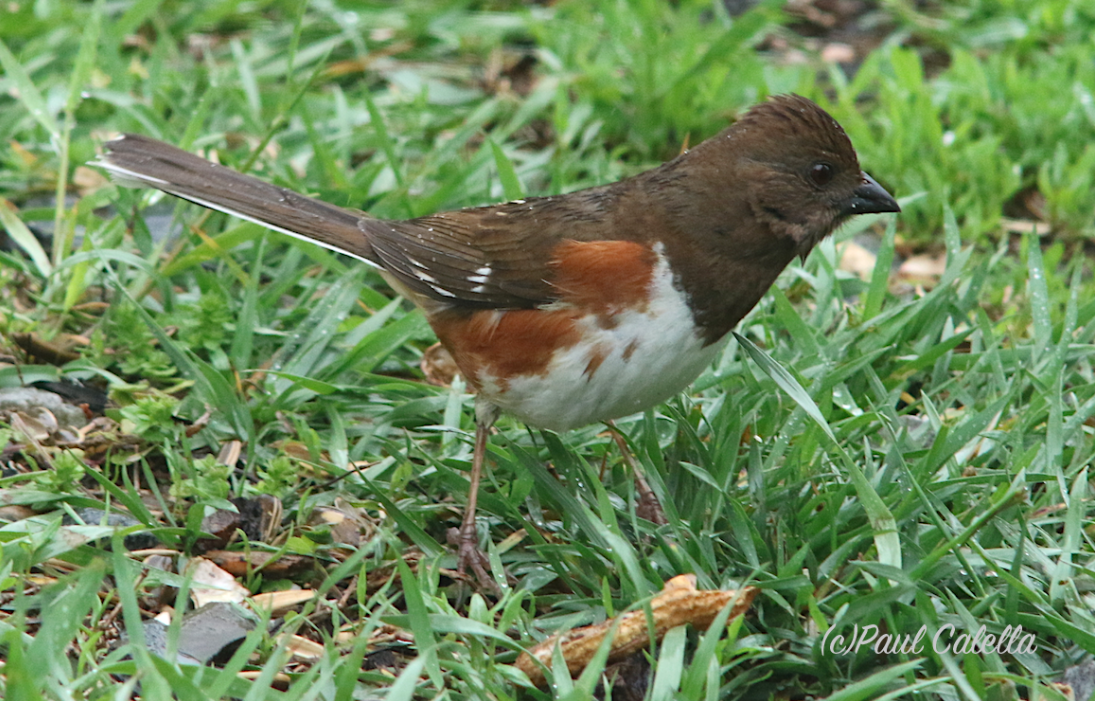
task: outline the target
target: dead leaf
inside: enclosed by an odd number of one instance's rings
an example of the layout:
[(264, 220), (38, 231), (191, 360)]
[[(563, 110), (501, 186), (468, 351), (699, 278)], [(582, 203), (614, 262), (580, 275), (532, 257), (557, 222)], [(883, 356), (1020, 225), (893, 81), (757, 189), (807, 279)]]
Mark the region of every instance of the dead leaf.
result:
[(88, 345), (79, 343), (82, 337), (62, 334), (51, 340), (47, 340), (34, 333), (16, 333), (11, 335), (16, 344), (30, 357), (55, 365), (63, 365), (81, 358), (79, 352), (73, 349), (81, 345)]
[(276, 532), (281, 524), (283, 509), (282, 502), (277, 497), (263, 494), (254, 498), (252, 502), (258, 505), (261, 511), (259, 519), (259, 539), (263, 542), (272, 542)]
[(58, 423), (56, 418), (48, 409), (40, 408), (33, 415), (19, 411), (13, 412), (8, 416), (8, 421), (16, 436), (23, 440), (37, 443), (47, 440), (58, 428)]
[[(537, 687), (546, 685), (545, 668), (550, 669), (555, 646), (559, 645), (571, 675), (579, 674), (589, 662), (613, 626), (617, 626), (608, 662), (618, 661), (645, 647), (650, 641), (645, 610), (636, 610), (598, 624), (577, 629), (550, 637), (519, 656), (516, 664)], [(700, 629), (707, 628), (727, 602), (735, 601), (730, 616), (739, 616), (748, 609), (759, 590), (753, 586), (739, 590), (696, 590), (694, 575), (680, 575), (669, 580), (661, 592), (651, 600), (650, 606), (654, 622), (655, 636), (658, 641), (672, 628), (689, 623)]]
[(294, 607), (312, 600), (317, 594), (312, 590), (284, 590), (286, 591), (269, 592), (257, 594), (252, 597), (253, 606), (269, 609), (272, 616), (277, 616)]
[(192, 560), (188, 568), (192, 576), (192, 582), (190, 594), (196, 608), (200, 608), (209, 603), (217, 602), (226, 603), (241, 603), (251, 592), (236, 581), (234, 575), (217, 566), (214, 562), (208, 559), (199, 557)]
[(32, 509), (22, 505), (5, 505), (0, 507), (0, 521), (14, 522), (35, 516), (36, 512)]
[[(222, 465), (233, 467), (237, 464), (242, 453), (243, 442), (238, 440), (231, 440), (223, 444), (217, 458), (217, 462)], [(202, 419), (208, 419), (204, 415), (199, 421)]]
[(273, 578), (290, 576), (311, 565), (313, 560), (308, 557), (287, 554), (277, 557), (272, 553), (259, 551), (241, 552), (218, 550), (206, 552), (205, 556), (231, 574), (241, 576), (260, 568), (268, 575)]
[(450, 353), (440, 343), (436, 343), (425, 351), (420, 361), (420, 367), (424, 374), (428, 383), (436, 386), (449, 387), (459, 371)]
[[(290, 675), (283, 672), (276, 672), (270, 682), (270, 686), (276, 690), (284, 691), (288, 689), (293, 678)], [(243, 670), (237, 673), (240, 678), (250, 681), (254, 681), (261, 677), (266, 672), (263, 670)]]
[(897, 271), (897, 279), (908, 284), (921, 285), (929, 289), (935, 285), (946, 269), (946, 254), (941, 254), (934, 256), (922, 254), (912, 256), (903, 262)]
[(854, 241), (849, 241), (841, 247), (839, 266), (840, 270), (854, 274), (864, 280), (869, 280), (877, 262), (877, 255)]
[(38, 157), (33, 152), (29, 150), (20, 143), (14, 140), (9, 140), (9, 147), (11, 152), (16, 155), (20, 163), (24, 168), (29, 169), (36, 166), (38, 161)]
[[(185, 434), (188, 438), (195, 436), (209, 424), (212, 416), (212, 409), (206, 405), (206, 409), (202, 416), (186, 427)], [(222, 464), (231, 466), (235, 464), (222, 461), (218, 456), (218, 461)], [(238, 441), (232, 441), (232, 443), (238, 443)]]
[(83, 196), (110, 183), (109, 179), (98, 170), (81, 165), (74, 169), (72, 182)]
[(338, 499), (335, 506), (321, 506), (314, 509), (309, 519), (309, 525), (329, 528), (333, 542), (356, 549), (361, 544), (363, 532), (371, 534), (376, 530), (357, 510), (342, 499)]
[(838, 42), (834, 42), (826, 45), (822, 50), (820, 56), (821, 60), (826, 63), (851, 63), (855, 61), (856, 57), (855, 49), (849, 44)]
[(1033, 233), (1040, 237), (1048, 235), (1052, 232), (1052, 227), (1049, 223), (1041, 221), (1026, 219), (1014, 219), (1001, 217), (1000, 221), (1003, 232), (1007, 234), (1023, 235)]
[(204, 517), (201, 526), (201, 531), (213, 535), (211, 539), (201, 538), (201, 547), (206, 550), (223, 549), (235, 535), (241, 524), (241, 516), (239, 511), (232, 511), (225, 509), (216, 509)]
[(321, 644), (298, 635), (291, 635), (286, 643), (286, 648), (297, 660), (312, 661), (322, 658), (324, 653), (324, 648)]

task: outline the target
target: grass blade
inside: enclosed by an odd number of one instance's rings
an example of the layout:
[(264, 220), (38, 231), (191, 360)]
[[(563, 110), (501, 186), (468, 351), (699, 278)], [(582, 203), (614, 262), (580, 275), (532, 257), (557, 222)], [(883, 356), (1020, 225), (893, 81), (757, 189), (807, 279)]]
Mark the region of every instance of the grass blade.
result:
[(823, 431), (830, 440), (833, 448), (850, 476), (873, 528), (879, 561), (897, 568), (901, 567), (902, 557), (895, 519), (861, 469), (850, 457), (840, 444), (814, 401), (797, 380), (783, 367), (744, 336), (734, 332), (734, 336), (751, 357), (770, 376)]
[(35, 236), (17, 214), (14, 205), (0, 196), (0, 222), (17, 245), (25, 251), (43, 278), (48, 278), (52, 272), (53, 268), (48, 256)]
[(649, 697), (652, 701), (671, 701), (674, 697), (674, 693), (679, 687), (684, 670), (684, 656), (687, 639), (685, 626), (677, 626), (666, 633), (661, 644), (652, 687)]
[(4, 69), (7, 79), (13, 83), (18, 92), (19, 100), (26, 108), (33, 118), (49, 133), (50, 137), (55, 143), (59, 143), (61, 134), (60, 126), (47, 107), (44, 99), (31, 78), (26, 72), (21, 64), (4, 42), (0, 39), (0, 66)]
[(917, 669), (922, 666), (923, 660), (917, 659), (884, 669), (856, 682), (851, 683), (840, 690), (827, 697), (826, 701), (860, 701), (876, 696), (892, 683), (907, 673)]
[(488, 137), (487, 140), (492, 151), (505, 196), (509, 200), (517, 200), (523, 198), (525, 194), (524, 188), (520, 182), (513, 163), (496, 141)]
[(1030, 297), (1030, 308), (1033, 324), (1033, 332), (1036, 345), (1036, 352), (1038, 356), (1052, 343), (1052, 324), (1050, 313), (1049, 293), (1039, 239), (1034, 234), (1029, 234), (1024, 237), (1024, 241), (1027, 252), (1029, 279), (1028, 286)]
[(895, 251), (896, 218), (891, 218), (881, 241), (880, 246), (865, 298), (863, 315), (864, 319), (872, 319), (881, 312), (883, 300), (888, 293), (888, 284)]

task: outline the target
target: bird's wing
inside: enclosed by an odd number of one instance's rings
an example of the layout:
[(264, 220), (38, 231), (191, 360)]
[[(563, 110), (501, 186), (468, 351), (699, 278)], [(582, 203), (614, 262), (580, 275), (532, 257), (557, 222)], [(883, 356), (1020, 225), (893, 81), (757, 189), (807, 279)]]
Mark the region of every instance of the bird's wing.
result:
[(397, 283), (411, 293), (439, 302), (491, 309), (526, 309), (558, 301), (561, 293), (554, 284), (557, 246), (568, 240), (594, 240), (607, 229), (604, 220), (604, 198), (611, 195), (601, 188), (568, 195), (522, 200), (491, 206), (447, 212), (411, 220), (393, 221), (364, 219), (360, 222), (379, 261)]

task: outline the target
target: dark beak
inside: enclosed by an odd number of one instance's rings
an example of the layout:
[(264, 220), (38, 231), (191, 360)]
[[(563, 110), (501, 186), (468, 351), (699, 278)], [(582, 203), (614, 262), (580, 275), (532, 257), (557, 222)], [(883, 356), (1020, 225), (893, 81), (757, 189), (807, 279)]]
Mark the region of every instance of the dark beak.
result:
[(871, 213), (900, 212), (900, 207), (895, 199), (880, 185), (866, 173), (862, 173), (862, 182), (853, 192), (852, 198), (845, 203), (843, 214), (847, 216)]

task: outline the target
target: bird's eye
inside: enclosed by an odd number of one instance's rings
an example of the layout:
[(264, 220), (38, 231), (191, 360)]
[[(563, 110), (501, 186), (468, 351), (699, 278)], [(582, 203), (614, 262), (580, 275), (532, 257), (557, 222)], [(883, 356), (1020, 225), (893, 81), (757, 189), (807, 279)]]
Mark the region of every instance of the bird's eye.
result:
[(829, 184), (833, 178), (835, 171), (832, 165), (826, 162), (818, 162), (811, 167), (809, 175), (811, 182), (818, 187), (823, 187)]

